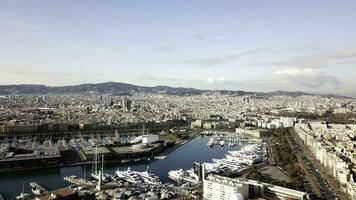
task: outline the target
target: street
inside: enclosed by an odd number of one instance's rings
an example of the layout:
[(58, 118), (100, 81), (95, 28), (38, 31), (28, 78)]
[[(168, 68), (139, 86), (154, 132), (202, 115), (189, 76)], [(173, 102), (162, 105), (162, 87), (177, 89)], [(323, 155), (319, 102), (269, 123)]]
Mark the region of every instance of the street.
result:
[(295, 136), (291, 134), (289, 138), (293, 146), (292, 148), (294, 152), (297, 156), (301, 156), (302, 160), (315, 181), (316, 181), (318, 186), (319, 186), (322, 193), (322, 197), (326, 199), (336, 199), (334, 194), (332, 190), (328, 184), (322, 176), (319, 171), (315, 166), (313, 162), (311, 162), (311, 159), (307, 157), (305, 151), (301, 145), (299, 140)]

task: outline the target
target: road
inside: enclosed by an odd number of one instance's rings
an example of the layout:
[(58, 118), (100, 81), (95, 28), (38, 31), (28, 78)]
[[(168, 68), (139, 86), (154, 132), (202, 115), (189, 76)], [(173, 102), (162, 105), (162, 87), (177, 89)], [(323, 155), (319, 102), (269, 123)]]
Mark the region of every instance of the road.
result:
[(271, 165), (275, 165), (275, 161), (274, 156), (272, 151), (273, 137), (271, 137), (267, 139), (267, 147), (268, 163)]
[(301, 156), (302, 160), (306, 166), (308, 170), (313, 177), (315, 181), (316, 181), (322, 192), (322, 196), (326, 199), (336, 199), (334, 194), (332, 190), (328, 184), (322, 176), (319, 171), (311, 160), (306, 154), (304, 149), (299, 140), (300, 139), (297, 139), (295, 135), (291, 134), (289, 138), (293, 146), (292, 148), (295, 154)]

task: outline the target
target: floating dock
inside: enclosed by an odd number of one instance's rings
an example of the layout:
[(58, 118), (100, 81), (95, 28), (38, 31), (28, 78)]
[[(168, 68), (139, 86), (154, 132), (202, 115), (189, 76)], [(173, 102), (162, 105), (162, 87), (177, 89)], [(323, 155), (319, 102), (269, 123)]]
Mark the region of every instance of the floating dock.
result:
[(64, 180), (70, 183), (75, 185), (82, 186), (90, 188), (95, 187), (95, 184), (91, 182), (81, 178), (79, 178), (75, 176), (67, 176), (63, 178), (65, 179)]

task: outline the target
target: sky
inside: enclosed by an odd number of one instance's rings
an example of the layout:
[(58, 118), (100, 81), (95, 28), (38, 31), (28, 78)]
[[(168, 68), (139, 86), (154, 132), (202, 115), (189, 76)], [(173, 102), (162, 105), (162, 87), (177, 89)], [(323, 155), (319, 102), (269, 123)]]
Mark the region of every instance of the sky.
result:
[(42, 84), (55, 86), (114, 81), (148, 86), (165, 85), (180, 87), (193, 87), (203, 89), (218, 89), (260, 91), (269, 91), (282, 90), (340, 94), (356, 96), (356, 1), (312, 0), (284, 0), (278, 1), (244, 0), (148, 0), (13, 0), (0, 0), (0, 84)]

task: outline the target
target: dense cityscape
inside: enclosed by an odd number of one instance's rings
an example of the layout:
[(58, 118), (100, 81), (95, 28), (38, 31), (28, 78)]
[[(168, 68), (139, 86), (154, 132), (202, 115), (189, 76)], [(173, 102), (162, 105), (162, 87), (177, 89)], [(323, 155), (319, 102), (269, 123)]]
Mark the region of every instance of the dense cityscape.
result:
[[(29, 182), (27, 188), (32, 188), (32, 195), (24, 191), (16, 197), (20, 199), (45, 199), (49, 196), (58, 199), (76, 198), (81, 199), (134, 199), (226, 199), (273, 198), (310, 199), (355, 198), (355, 139), (356, 125), (351, 124), (356, 118), (356, 101), (352, 98), (301, 94), (300, 96), (278, 95), (264, 97), (253, 95), (224, 94), (218, 91), (211, 91), (196, 95), (176, 95), (157, 93), (136, 93), (128, 95), (115, 95), (92, 92), (81, 94), (18, 94), (1, 96), (1, 172), (14, 173), (19, 170), (32, 170), (51, 167), (67, 167), (75, 165), (90, 166), (93, 172), (87, 178), (74, 175), (61, 177), (69, 186), (48, 191), (45, 183)], [(209, 163), (197, 160), (191, 164), (192, 169), (172, 169), (168, 172), (169, 182), (163, 182), (149, 170), (145, 173), (128, 169), (118, 170), (113, 174), (105, 173), (105, 162), (111, 162), (130, 167), (141, 162), (148, 163), (166, 159), (170, 154), (198, 137), (210, 138), (205, 147), (215, 149), (217, 145), (231, 150), (225, 153), (226, 158), (212, 158)], [(303, 145), (299, 151), (294, 141)], [(278, 177), (281, 172), (286, 178)], [(306, 149), (310, 150), (310, 155), (306, 154)], [(17, 186), (20, 192), (22, 186)]]

